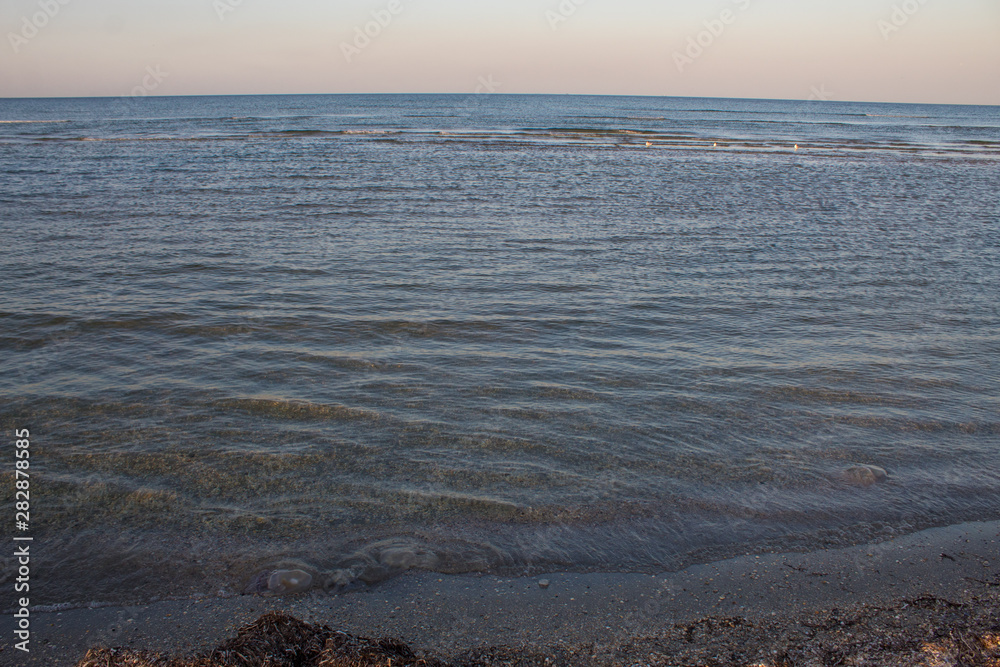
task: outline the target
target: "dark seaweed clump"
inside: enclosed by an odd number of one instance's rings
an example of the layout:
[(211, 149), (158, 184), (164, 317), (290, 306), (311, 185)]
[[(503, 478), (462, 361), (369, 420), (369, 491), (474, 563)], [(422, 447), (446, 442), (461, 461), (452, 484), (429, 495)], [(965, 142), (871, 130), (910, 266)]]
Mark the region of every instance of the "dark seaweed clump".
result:
[(638, 638), (596, 651), (596, 646), (563, 647), (547, 652), (502, 647), (480, 648), (447, 658), (419, 653), (397, 639), (367, 639), (304, 622), (285, 614), (271, 613), (242, 628), (236, 636), (213, 650), (190, 657), (173, 657), (147, 652), (108, 648), (92, 649), (76, 667), (579, 667), (835, 667), (1000, 667), (1000, 591), (995, 587), (967, 604), (927, 596), (884, 607), (863, 606), (851, 611), (831, 610), (821, 614), (756, 623), (744, 618), (706, 618), (694, 623), (666, 627), (658, 636)]

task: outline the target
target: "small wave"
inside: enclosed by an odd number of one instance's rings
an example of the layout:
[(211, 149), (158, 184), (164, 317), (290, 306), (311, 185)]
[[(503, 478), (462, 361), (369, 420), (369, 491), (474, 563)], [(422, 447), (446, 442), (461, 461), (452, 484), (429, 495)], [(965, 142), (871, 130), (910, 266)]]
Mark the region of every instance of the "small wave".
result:
[(499, 332), (503, 328), (500, 324), (484, 320), (362, 320), (349, 324), (350, 328), (359, 329), (363, 332), (381, 335), (403, 335), (416, 338), (448, 338), (478, 335)]
[(323, 269), (312, 269), (303, 267), (289, 266), (268, 266), (258, 269), (258, 273), (265, 274), (292, 275), (317, 276), (326, 276), (330, 275), (330, 271)]
[(302, 401), (262, 398), (244, 398), (242, 399), (225, 399), (213, 402), (213, 407), (229, 410), (237, 410), (251, 415), (293, 420), (336, 421), (377, 421), (383, 417), (375, 411), (341, 405), (311, 403)]
[(825, 113), (812, 110), (804, 111), (784, 111), (772, 110), (758, 111), (744, 110), (698, 109), (678, 109), (670, 111), (678, 113), (714, 113), (740, 115), (796, 116), (808, 115), (813, 116), (863, 116), (866, 114), (845, 112), (831, 112)]
[(101, 141), (101, 139), (85, 136), (80, 136), (76, 137), (29, 137), (29, 140), (32, 140), (42, 142), (78, 142), (97, 141)]
[(597, 127), (583, 128), (565, 128), (555, 127), (538, 129), (532, 128), (526, 128), (521, 131), (527, 134), (548, 133), (555, 133), (578, 134), (601, 136), (611, 135), (632, 134), (638, 134), (651, 135), (656, 133), (649, 130), (636, 130), (621, 128), (601, 128)]
[(774, 387), (767, 393), (776, 398), (785, 398), (797, 401), (833, 404), (848, 404), (878, 406), (913, 407), (913, 401), (901, 396), (892, 396), (861, 391), (830, 389), (832, 388), (815, 388), (795, 386)]
[(566, 119), (587, 120), (610, 120), (617, 121), (625, 120), (664, 121), (669, 119), (663, 116), (635, 116), (628, 115), (624, 116), (567, 116)]
[(300, 361), (311, 364), (319, 364), (349, 371), (384, 371), (405, 368), (400, 366), (361, 357), (353, 357), (328, 353), (324, 354), (314, 353), (304, 353), (297, 356)]
[(67, 123), (73, 121), (67, 120), (0, 120), (0, 124), (33, 124), (56, 123)]
[(898, 417), (875, 415), (862, 416), (848, 415), (837, 415), (831, 418), (835, 423), (849, 425), (869, 429), (881, 429), (904, 433), (956, 433), (964, 435), (977, 434), (993, 435), (1000, 434), (1000, 424), (993, 422), (979, 422), (963, 423), (941, 420)]
[[(335, 131), (312, 129), (292, 129), (290, 130), (285, 130), (273, 133), (274, 136), (305, 136), (303, 137), (319, 136), (340, 135), (342, 132)], [(263, 136), (269, 136), (266, 132)]]
[(104, 318), (78, 318), (55, 314), (42, 314), (34, 315), (24, 319), (32, 328), (73, 327), (82, 331), (101, 330), (159, 329), (175, 325), (191, 319), (187, 314), (165, 312), (157, 314)]
[(533, 390), (537, 398), (546, 399), (567, 400), (589, 402), (607, 402), (610, 398), (595, 391), (585, 388), (547, 384), (538, 386)]

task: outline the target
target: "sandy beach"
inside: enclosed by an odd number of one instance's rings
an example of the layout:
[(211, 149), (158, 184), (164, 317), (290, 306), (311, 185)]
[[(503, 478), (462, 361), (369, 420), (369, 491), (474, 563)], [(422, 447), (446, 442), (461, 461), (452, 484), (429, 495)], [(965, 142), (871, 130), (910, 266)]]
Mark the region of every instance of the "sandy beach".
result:
[(979, 664), (995, 665), (1000, 657), (1000, 571), (1000, 521), (938, 528), (871, 545), (808, 553), (766, 554), (695, 566), (673, 574), (554, 574), (541, 577), (447, 576), (415, 571), (366, 590), (332, 597), (316, 591), (290, 598), (241, 597), (160, 602), (143, 606), (91, 608), (32, 613), (31, 655), (12, 650), (12, 613), (4, 613), (2, 666), (73, 667), (94, 647), (120, 647), (180, 656), (202, 653), (237, 635), (240, 628), (271, 612), (284, 612), (304, 622), (363, 637), (399, 639), (421, 656), (432, 656), (449, 664), (687, 665), (959, 664), (962, 640), (981, 651)]

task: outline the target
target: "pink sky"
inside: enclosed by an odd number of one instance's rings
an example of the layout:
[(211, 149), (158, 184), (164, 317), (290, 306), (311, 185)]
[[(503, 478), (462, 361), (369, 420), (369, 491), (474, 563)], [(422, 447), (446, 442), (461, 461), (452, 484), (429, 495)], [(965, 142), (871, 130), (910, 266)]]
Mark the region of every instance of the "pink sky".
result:
[[(384, 92), (471, 92), (488, 80), (501, 93), (560, 93), (738, 97), (1000, 104), (1000, 4), (994, 0), (838, 0), (719, 0), (714, 2), (633, 0), (479, 0), (387, 0), (330, 2), (305, 0), (8, 0), (0, 10), (5, 39), (1, 47), (0, 97), (122, 95), (149, 84), (148, 67), (164, 73), (147, 92), (155, 95)], [(366, 25), (373, 37), (357, 38)]]

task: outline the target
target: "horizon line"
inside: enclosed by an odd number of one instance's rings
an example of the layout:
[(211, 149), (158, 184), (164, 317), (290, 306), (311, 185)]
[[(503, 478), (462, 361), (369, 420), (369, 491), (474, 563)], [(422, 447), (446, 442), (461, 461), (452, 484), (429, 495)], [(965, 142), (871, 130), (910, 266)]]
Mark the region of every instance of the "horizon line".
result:
[(574, 93), (496, 93), (426, 92), (417, 93), (383, 92), (373, 93), (340, 92), (336, 93), (236, 93), (214, 94), (137, 95), (49, 96), (20, 96), (10, 97), (0, 96), (0, 101), (17, 100), (67, 100), (166, 99), (226, 97), (287, 97), (324, 96), (328, 97), (341, 96), (369, 97), (408, 96), (444, 96), (467, 97), (477, 96), (492, 97), (594, 97), (617, 98), (675, 99), (735, 100), (742, 101), (797, 102), (808, 102), (824, 104), (882, 104), (902, 106), (955, 106), (978, 107), (1000, 107), (1000, 104), (921, 102), (895, 102), (868, 100), (833, 100), (790, 98), (658, 95), (638, 94)]

